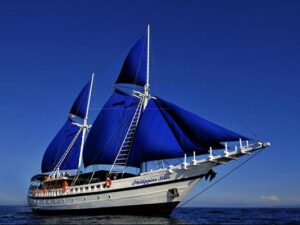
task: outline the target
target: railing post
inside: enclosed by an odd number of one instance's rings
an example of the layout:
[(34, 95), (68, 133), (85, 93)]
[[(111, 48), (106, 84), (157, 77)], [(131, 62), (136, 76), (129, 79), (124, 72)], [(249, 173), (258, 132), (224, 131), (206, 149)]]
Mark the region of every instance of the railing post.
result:
[(225, 156), (227, 156), (229, 152), (228, 151), (228, 146), (226, 141), (225, 144), (225, 148), (224, 152)]
[(196, 165), (197, 161), (196, 160), (196, 155), (194, 150), (193, 153), (193, 165)]
[(240, 149), (244, 148), (243, 147), (242, 143), (242, 139), (240, 137), (239, 141), (240, 145)]
[(184, 161), (183, 165), (184, 169), (187, 169), (187, 157), (185, 153), (184, 156)]
[(212, 146), (211, 148), (210, 146), (209, 153), (209, 159), (212, 160), (213, 158)]

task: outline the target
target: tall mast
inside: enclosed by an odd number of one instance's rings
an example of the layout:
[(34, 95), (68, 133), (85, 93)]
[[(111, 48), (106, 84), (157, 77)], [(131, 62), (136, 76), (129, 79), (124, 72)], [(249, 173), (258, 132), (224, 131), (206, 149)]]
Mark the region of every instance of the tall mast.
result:
[(149, 81), (150, 65), (150, 24), (148, 24), (147, 27), (147, 55), (146, 72), (146, 83), (144, 87), (144, 91), (145, 97), (144, 102), (143, 109), (145, 109), (148, 103), (148, 101), (150, 97), (150, 86)]
[(94, 79), (94, 74), (95, 76), (94, 72), (92, 75), (90, 88), (89, 91), (88, 101), (87, 106), (85, 118), (84, 117), (82, 128), (83, 128), (82, 137), (81, 145), (80, 150), (78, 166), (78, 168), (79, 170), (82, 165), (82, 154), (85, 140), (86, 132), (89, 127), (89, 126), (87, 122), (88, 118), (89, 108), (91, 96)]
[(149, 89), (149, 78), (150, 62), (150, 24), (148, 24), (147, 29), (147, 75), (146, 84), (148, 87)]

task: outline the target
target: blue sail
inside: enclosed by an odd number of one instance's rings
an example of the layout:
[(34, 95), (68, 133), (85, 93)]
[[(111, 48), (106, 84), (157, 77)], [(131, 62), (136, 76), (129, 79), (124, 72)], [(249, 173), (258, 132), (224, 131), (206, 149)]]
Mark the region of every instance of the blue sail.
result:
[(198, 155), (207, 154), (210, 147), (215, 148), (221, 148), (225, 147), (219, 142), (228, 141), (234, 141), (239, 140), (239, 138), (245, 139), (245, 137), (224, 128), (199, 117), (179, 107), (157, 98), (155, 100), (151, 99), (142, 115), (131, 150), (127, 165), (129, 166), (138, 167), (141, 162), (163, 159), (181, 157), (185, 154), (190, 155), (194, 152)]
[(140, 163), (142, 162), (162, 159), (183, 157), (184, 153), (182, 147), (174, 135), (172, 131), (166, 122), (160, 110), (157, 105), (152, 98), (148, 104), (140, 119), (133, 145), (130, 151), (130, 155), (127, 164), (128, 166), (139, 167)]
[[(74, 102), (70, 111), (70, 114), (68, 119), (60, 130), (49, 145), (44, 154), (42, 162), (41, 169), (43, 173), (53, 171), (60, 160), (68, 148), (72, 141), (75, 137), (80, 128), (77, 126), (72, 124), (72, 120), (73, 116), (75, 116), (84, 119), (86, 115), (89, 95), (92, 82), (91, 79), (84, 87)], [(82, 135), (79, 135), (75, 141), (70, 151), (58, 169), (62, 170), (77, 169), (79, 160), (80, 149), (82, 141)]]
[(223, 146), (219, 142), (224, 142), (237, 141), (240, 139), (245, 140), (249, 140), (249, 138), (229, 130), (216, 124), (202, 118), (179, 107), (173, 104), (158, 98), (157, 98), (161, 109), (165, 112), (167, 121), (172, 124), (173, 122), (169, 119), (172, 118), (176, 123), (191, 140), (198, 146), (202, 146), (204, 148), (208, 148), (210, 147), (215, 148), (219, 148)]
[(129, 53), (126, 58), (118, 78), (115, 83), (122, 83), (133, 84), (137, 85), (144, 86), (146, 82), (146, 74), (147, 52), (147, 36), (145, 32), (142, 37), (138, 40)]
[[(182, 157), (185, 153), (191, 155), (194, 151), (198, 154), (207, 154), (210, 147), (215, 148), (223, 148), (221, 142), (230, 141), (236, 141), (240, 139), (247, 139), (245, 137), (199, 117), (171, 103), (156, 98), (150, 100), (140, 119), (127, 163), (127, 166), (138, 167), (141, 162), (170, 158), (175, 158)], [(83, 156), (85, 166), (96, 164), (113, 164), (115, 158), (125, 136), (138, 104), (139, 99), (118, 91), (116, 91), (102, 109), (93, 126), (86, 141)]]
[(138, 104), (139, 99), (128, 95), (120, 91), (116, 90), (115, 91), (105, 105), (94, 122), (86, 140), (83, 152), (83, 160), (85, 167), (95, 164), (112, 164), (118, 152), (123, 140), (125, 136)]
[[(194, 151), (198, 154), (207, 154), (210, 147), (215, 149), (219, 148), (223, 148), (222, 142), (231, 141), (235, 141), (247, 138), (195, 115), (173, 104), (158, 98), (150, 99), (146, 108), (142, 113), (131, 148), (129, 157), (127, 162), (127, 166), (139, 167), (140, 163), (153, 160), (182, 157), (185, 153), (190, 155)], [(122, 143), (125, 137), (138, 104), (139, 99), (117, 89), (107, 102), (95, 121), (85, 143), (83, 154), (83, 159), (85, 167), (96, 164), (113, 164)], [(141, 86), (145, 85), (146, 81), (147, 36), (144, 34), (133, 47), (129, 53), (124, 63), (116, 83), (120, 83), (133, 84)]]
[[(72, 124), (72, 120), (68, 119), (63, 126), (49, 145), (45, 153), (44, 154), (42, 162), (41, 169), (43, 173), (53, 171), (53, 170), (65, 152), (77, 133), (80, 128)], [(82, 140), (81, 135), (79, 135), (72, 147), (72, 148), (66, 158), (61, 165), (59, 169), (62, 170), (77, 169), (78, 165), (79, 156), (81, 141)]]
[(70, 113), (83, 119), (85, 118), (87, 111), (87, 107), (89, 95), (90, 90), (91, 86), (91, 79), (84, 87), (81, 91), (80, 93), (74, 102), (71, 108)]
[[(236, 141), (240, 139), (249, 139), (241, 135), (220, 126), (193, 114), (173, 104), (158, 98), (150, 100), (140, 119), (134, 140), (131, 148), (129, 157), (126, 166), (139, 167), (140, 163), (153, 160), (182, 157), (185, 153), (191, 155), (194, 151), (198, 154), (207, 154), (210, 147), (215, 148), (223, 148), (221, 142), (232, 141)], [(138, 103), (139, 99), (118, 91), (116, 91), (104, 106), (96, 120), (90, 132), (86, 142), (83, 154), (84, 164), (86, 167), (94, 164), (113, 164), (131, 121)]]

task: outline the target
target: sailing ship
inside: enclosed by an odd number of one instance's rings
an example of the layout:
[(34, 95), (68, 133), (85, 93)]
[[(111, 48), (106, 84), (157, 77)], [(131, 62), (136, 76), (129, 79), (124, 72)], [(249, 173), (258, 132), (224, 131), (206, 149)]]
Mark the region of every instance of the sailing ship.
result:
[(270, 143), (251, 139), (211, 122), (159, 97), (150, 95), (149, 71), (150, 41), (150, 25), (140, 37), (130, 51), (125, 60), (120, 73), (114, 85), (113, 93), (103, 107), (92, 125), (88, 125), (88, 116), (94, 78), (94, 73), (91, 79), (83, 88), (72, 106), (68, 117), (65, 123), (49, 145), (44, 154), (41, 167), (41, 173), (32, 177), (28, 193), (28, 203), (34, 212), (45, 213), (54, 213), (143, 214), (167, 215), (177, 206), (191, 189), (202, 180), (212, 180), (215, 176), (214, 167), (218, 166), (268, 147)]

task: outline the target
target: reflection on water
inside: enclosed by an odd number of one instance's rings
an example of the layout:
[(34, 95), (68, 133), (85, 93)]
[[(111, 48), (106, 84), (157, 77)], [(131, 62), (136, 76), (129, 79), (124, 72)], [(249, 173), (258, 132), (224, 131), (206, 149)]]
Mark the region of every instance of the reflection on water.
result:
[(140, 216), (108, 215), (91, 216), (77, 215), (61, 215), (51, 216), (37, 215), (32, 213), (29, 207), (25, 206), (0, 206), (0, 224), (74, 224), (78, 225), (93, 224), (300, 224), (300, 209), (293, 208), (291, 209), (285, 208), (281, 209), (263, 208), (177, 208), (170, 216), (166, 217)]

